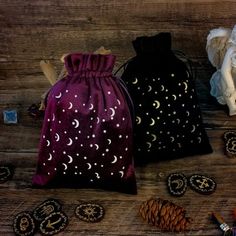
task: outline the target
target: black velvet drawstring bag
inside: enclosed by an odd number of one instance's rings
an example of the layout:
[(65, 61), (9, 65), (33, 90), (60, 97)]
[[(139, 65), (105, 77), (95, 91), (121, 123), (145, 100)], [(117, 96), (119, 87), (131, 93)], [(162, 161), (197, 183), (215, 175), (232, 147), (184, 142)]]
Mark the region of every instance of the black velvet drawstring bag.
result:
[(155, 36), (149, 37), (139, 37), (132, 42), (137, 55), (128, 61), (121, 77), (125, 82), (133, 100), (136, 114), (136, 123), (134, 129), (135, 151), (135, 160), (136, 164), (144, 164), (150, 161), (188, 156), (200, 154), (206, 154), (212, 152), (207, 135), (203, 126), (200, 108), (198, 103), (194, 80), (191, 71), (184, 61), (180, 60), (175, 54), (171, 48), (171, 37), (170, 33), (160, 33)]

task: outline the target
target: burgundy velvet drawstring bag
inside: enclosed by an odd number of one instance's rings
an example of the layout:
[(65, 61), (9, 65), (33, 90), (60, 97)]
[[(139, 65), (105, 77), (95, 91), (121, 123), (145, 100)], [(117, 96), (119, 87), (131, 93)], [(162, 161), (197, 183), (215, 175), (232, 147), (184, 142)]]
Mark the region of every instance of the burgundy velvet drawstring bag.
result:
[(56, 83), (48, 93), (44, 120), (41, 134), (37, 170), (33, 178), (33, 186), (40, 187), (55, 187), (98, 188), (134, 194), (137, 192), (134, 168), (133, 163), (133, 133), (131, 100), (121, 80), (113, 76), (112, 72), (115, 60), (115, 56), (111, 55), (89, 54), (76, 53), (68, 55), (65, 59), (65, 65), (69, 75)]

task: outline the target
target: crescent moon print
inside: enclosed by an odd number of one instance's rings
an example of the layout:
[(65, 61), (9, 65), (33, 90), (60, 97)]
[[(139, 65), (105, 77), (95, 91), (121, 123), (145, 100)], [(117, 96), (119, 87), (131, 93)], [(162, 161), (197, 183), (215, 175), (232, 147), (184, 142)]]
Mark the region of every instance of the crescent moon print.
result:
[(107, 139), (108, 143), (109, 146), (111, 143), (111, 139)]
[(73, 128), (78, 128), (79, 126), (79, 121), (77, 119), (73, 119), (75, 120), (72, 122), (72, 125), (75, 127)]
[(186, 111), (187, 116), (191, 115), (190, 114), (189, 111)]
[(141, 117), (137, 116), (136, 117), (136, 123), (139, 124), (141, 123)]
[(152, 117), (151, 120), (150, 126), (151, 126), (155, 125), (155, 121)]
[(56, 132), (55, 137), (56, 142), (58, 142), (60, 139), (60, 137), (58, 133), (57, 134)]
[(48, 161), (52, 160), (52, 154), (50, 152), (49, 155)]
[(136, 77), (135, 80), (131, 83), (133, 84), (137, 84), (138, 83), (138, 79)]
[(124, 174), (124, 172), (123, 171), (119, 171), (120, 175), (121, 173), (121, 178), (123, 178)]
[(67, 163), (72, 163), (73, 159), (70, 155), (67, 155), (69, 159), (69, 162)]
[(64, 170), (67, 170), (67, 165), (64, 163), (62, 163), (64, 167)]
[(98, 118), (97, 116), (97, 124), (99, 124), (100, 120), (99, 116)]
[(114, 155), (114, 157), (113, 155), (114, 159), (111, 163), (113, 164), (117, 162), (117, 156)]
[(98, 144), (94, 144), (94, 145), (96, 148), (97, 151), (99, 149), (99, 145)]
[(67, 146), (71, 146), (73, 143), (72, 139), (70, 137), (69, 139), (69, 143), (67, 143)]
[(191, 133), (193, 133), (194, 132), (196, 128), (195, 125), (192, 125), (192, 128)]
[(152, 138), (153, 136), (152, 142), (156, 141), (157, 137), (155, 134), (151, 134)]
[(175, 101), (177, 98), (178, 97), (174, 94), (172, 94), (172, 95)]
[(164, 91), (165, 88), (162, 84), (161, 87), (161, 91)]
[(49, 140), (45, 140), (47, 141), (47, 146), (50, 146), (50, 141)]
[(69, 108), (69, 110), (72, 109), (73, 105), (70, 101), (69, 104), (68, 110)]
[(148, 148), (151, 148), (152, 144), (150, 142), (146, 142), (148, 146)]
[(55, 121), (55, 114), (53, 112), (53, 116), (52, 121)]
[(178, 180), (173, 180), (172, 183), (175, 183), (177, 185), (176, 188), (177, 189), (182, 188), (183, 184), (184, 184), (183, 180), (177, 179)]
[(172, 143), (173, 142), (174, 142), (175, 139), (172, 135), (170, 138)]
[(62, 94), (61, 91), (57, 96), (54, 97), (58, 99), (61, 98)]
[(152, 89), (152, 88), (149, 84), (148, 89), (147, 93), (148, 91), (149, 93)]
[(121, 103), (119, 99), (117, 99), (118, 105), (122, 104)]
[(86, 163), (88, 166), (88, 170), (92, 168), (90, 167), (92, 167), (90, 163)]
[(112, 112), (111, 116), (112, 118), (115, 114), (115, 110), (113, 108), (109, 108), (111, 111)]
[(186, 91), (188, 88), (188, 86), (186, 82), (183, 82), (184, 86), (185, 86), (184, 90)]
[(95, 107), (94, 106), (93, 104), (90, 104), (89, 110), (91, 110)]
[(158, 100), (154, 100), (153, 105), (157, 110), (160, 106), (160, 102)]
[(197, 138), (199, 143), (201, 143), (201, 137), (199, 137)]

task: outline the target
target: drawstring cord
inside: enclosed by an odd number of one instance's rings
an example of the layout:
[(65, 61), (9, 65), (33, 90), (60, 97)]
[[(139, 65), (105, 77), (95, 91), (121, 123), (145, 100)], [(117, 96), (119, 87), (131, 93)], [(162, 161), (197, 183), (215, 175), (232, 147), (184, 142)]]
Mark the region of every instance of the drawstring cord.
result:
[(125, 93), (128, 103), (128, 105), (130, 109), (132, 120), (133, 126), (135, 123), (135, 113), (134, 104), (132, 99), (128, 91), (127, 87), (125, 83), (120, 77), (116, 77), (123, 90)]
[[(187, 65), (188, 71), (193, 79), (195, 80), (196, 78), (196, 70), (194, 69), (192, 59), (191, 61), (189, 57), (187, 57), (185, 53), (179, 50), (172, 50), (177, 57), (181, 60)], [(121, 69), (125, 70), (127, 66), (134, 58), (135, 57), (133, 57), (129, 59), (118, 68), (114, 73), (114, 75), (118, 75), (117, 74)]]
[(172, 50), (177, 57), (187, 65), (188, 73), (189, 71), (190, 75), (193, 79), (194, 81), (196, 78), (196, 71), (193, 66), (193, 62), (191, 61), (189, 57), (187, 57), (185, 53), (179, 50)]
[(133, 57), (129, 59), (118, 68), (114, 73), (115, 77), (119, 71), (124, 68), (124, 70), (125, 70), (127, 66), (134, 58), (135, 57)]
[(132, 120), (133, 126), (135, 123), (135, 113), (134, 104), (127, 87), (125, 83), (122, 79), (123, 78), (118, 77), (117, 74), (121, 69), (125, 70), (127, 66), (133, 59), (134, 58), (131, 58), (129, 59), (124, 63), (114, 72), (114, 77), (115, 75), (117, 79), (123, 90), (124, 91), (127, 98), (128, 104), (130, 108)]

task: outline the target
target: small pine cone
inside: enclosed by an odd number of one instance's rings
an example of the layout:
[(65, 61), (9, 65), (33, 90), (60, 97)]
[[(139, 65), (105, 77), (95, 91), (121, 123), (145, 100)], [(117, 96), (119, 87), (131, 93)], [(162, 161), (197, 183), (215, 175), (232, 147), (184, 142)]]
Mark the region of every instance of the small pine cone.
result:
[(183, 207), (178, 206), (171, 202), (167, 200), (164, 200), (160, 198), (156, 199), (152, 198), (142, 203), (139, 210), (139, 213), (144, 220), (146, 222), (166, 231), (172, 231), (179, 232), (187, 230), (187, 228), (191, 222), (193, 220), (190, 218), (185, 216), (186, 213)]

